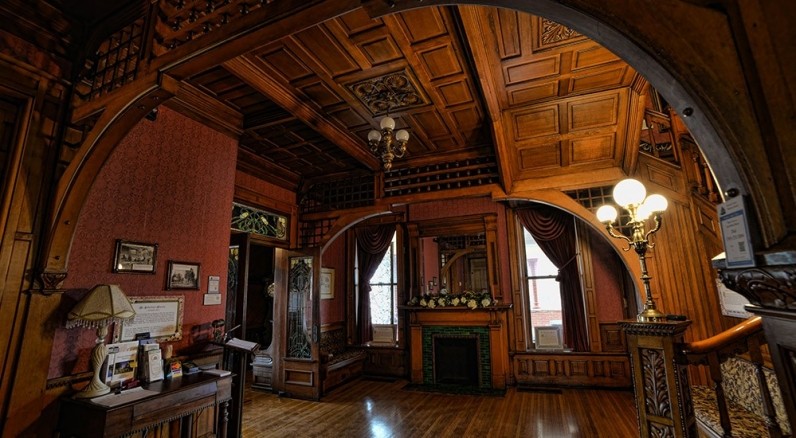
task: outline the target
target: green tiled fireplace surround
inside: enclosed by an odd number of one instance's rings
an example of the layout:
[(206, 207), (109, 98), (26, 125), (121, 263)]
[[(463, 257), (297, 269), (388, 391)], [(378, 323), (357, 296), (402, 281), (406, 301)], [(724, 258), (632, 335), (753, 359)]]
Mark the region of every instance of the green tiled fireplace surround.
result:
[(479, 388), (484, 389), (488, 389), (492, 388), (492, 379), (490, 351), (489, 330), (487, 327), (423, 326), (423, 339), (422, 344), (423, 356), (423, 383), (427, 385), (434, 385), (433, 356), (433, 339), (435, 335), (455, 337), (464, 337), (477, 336), (478, 340), (480, 371)]

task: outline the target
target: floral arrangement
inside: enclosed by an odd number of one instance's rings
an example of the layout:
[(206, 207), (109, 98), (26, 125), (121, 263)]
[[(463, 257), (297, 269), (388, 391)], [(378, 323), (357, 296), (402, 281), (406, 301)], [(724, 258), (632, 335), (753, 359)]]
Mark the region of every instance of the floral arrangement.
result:
[(466, 307), (470, 309), (483, 308), (496, 305), (497, 301), (493, 299), (488, 292), (480, 292), (466, 291), (460, 294), (452, 294), (432, 295), (426, 294), (419, 296), (414, 296), (407, 302), (407, 306), (418, 306), (428, 308), (461, 307)]

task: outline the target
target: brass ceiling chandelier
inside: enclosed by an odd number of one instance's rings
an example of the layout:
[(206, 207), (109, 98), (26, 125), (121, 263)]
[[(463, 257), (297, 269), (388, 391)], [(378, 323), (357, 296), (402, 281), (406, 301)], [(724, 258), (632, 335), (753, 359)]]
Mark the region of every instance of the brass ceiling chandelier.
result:
[(390, 171), (392, 167), (392, 163), (395, 158), (403, 158), (407, 150), (406, 145), (410, 137), (408, 131), (404, 129), (394, 132), (395, 124), (395, 120), (388, 115), (381, 120), (380, 125), (381, 131), (375, 130), (371, 130), (368, 134), (368, 141), (371, 152), (382, 160), (385, 172)]

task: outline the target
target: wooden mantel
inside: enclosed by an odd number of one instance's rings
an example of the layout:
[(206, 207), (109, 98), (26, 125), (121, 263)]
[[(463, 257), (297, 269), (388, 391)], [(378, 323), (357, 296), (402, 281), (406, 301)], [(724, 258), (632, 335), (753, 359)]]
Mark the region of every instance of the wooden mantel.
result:
[(433, 309), (417, 306), (400, 306), (399, 308), (408, 314), (410, 333), (410, 351), (411, 379), (412, 383), (420, 384), (424, 383), (423, 366), (423, 328), (432, 326), (441, 327), (487, 327), (489, 332), (491, 375), (491, 384), (493, 389), (506, 389), (509, 368), (508, 343), (508, 311), (512, 308), (512, 304), (505, 304), (473, 309), (462, 307), (438, 307)]

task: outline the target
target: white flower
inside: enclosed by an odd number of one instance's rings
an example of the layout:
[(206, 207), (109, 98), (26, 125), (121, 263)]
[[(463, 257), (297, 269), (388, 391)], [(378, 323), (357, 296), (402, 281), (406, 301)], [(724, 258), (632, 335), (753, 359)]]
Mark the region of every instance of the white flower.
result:
[(488, 307), (491, 303), (491, 299), (488, 297), (481, 299), (481, 305), (484, 307)]
[(444, 299), (439, 299), (438, 301), (438, 305), (441, 307), (445, 307), (446, 305), (446, 303)]
[(478, 305), (475, 299), (471, 299), (467, 301), (467, 307), (471, 309), (474, 309), (478, 307)]
[(428, 307), (431, 308), (435, 308), (436, 306), (436, 301), (432, 299), (430, 299), (428, 303)]
[(429, 304), (428, 303), (425, 298), (421, 298), (419, 304), (421, 305), (419, 306), (425, 307)]
[(460, 302), (460, 299), (458, 297), (454, 297), (451, 301), (451, 304), (454, 306), (458, 306)]

